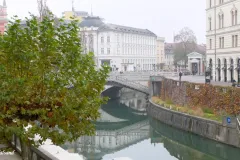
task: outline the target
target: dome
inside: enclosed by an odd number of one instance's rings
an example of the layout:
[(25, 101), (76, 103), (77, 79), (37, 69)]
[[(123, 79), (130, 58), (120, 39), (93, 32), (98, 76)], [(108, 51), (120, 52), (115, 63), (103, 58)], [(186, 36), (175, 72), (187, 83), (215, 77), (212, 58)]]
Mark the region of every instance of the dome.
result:
[(89, 17), (91, 16), (84, 18), (84, 20), (80, 23), (80, 27), (99, 27), (105, 23), (100, 19), (102, 18), (96, 17)]

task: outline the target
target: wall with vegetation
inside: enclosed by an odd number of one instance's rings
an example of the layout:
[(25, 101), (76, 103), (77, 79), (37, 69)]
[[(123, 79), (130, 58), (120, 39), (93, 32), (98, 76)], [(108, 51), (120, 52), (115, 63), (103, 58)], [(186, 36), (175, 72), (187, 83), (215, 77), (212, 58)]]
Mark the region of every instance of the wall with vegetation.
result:
[(217, 114), (226, 115), (239, 115), (240, 113), (240, 90), (239, 88), (229, 87), (223, 87), (210, 85), (200, 84), (185, 82), (180, 82), (168, 79), (163, 79), (162, 83), (161, 94), (161, 99), (164, 101), (170, 101), (174, 104), (184, 106), (208, 108), (213, 109)]

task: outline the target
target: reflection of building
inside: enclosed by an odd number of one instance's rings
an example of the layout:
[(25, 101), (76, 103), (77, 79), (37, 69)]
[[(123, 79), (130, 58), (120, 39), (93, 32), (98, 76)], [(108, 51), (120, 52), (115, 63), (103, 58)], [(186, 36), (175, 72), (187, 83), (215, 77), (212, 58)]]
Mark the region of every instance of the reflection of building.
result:
[(196, 52), (193, 52), (187, 55), (188, 57), (188, 70), (194, 75), (202, 75), (204, 72), (205, 68), (204, 59), (205, 59), (204, 55), (201, 54)]
[(153, 64), (156, 64), (156, 35), (150, 31), (146, 29), (142, 29), (123, 26), (112, 24), (107, 24), (103, 22), (99, 17), (86, 17), (80, 25), (81, 34), (85, 36), (84, 42), (86, 46), (90, 46), (90, 41), (88, 37), (90, 31), (93, 36), (93, 49), (98, 67), (100, 67), (103, 62), (107, 62), (114, 70), (124, 71), (145, 70), (153, 70)]
[(8, 23), (7, 14), (7, 9), (6, 0), (3, 0), (3, 4), (4, 5), (0, 6), (0, 32), (2, 35), (5, 31)]
[(149, 121), (146, 114), (140, 114), (144, 112), (133, 107), (127, 106), (116, 101), (109, 101), (108, 104), (102, 106), (100, 110), (101, 116), (95, 123), (96, 127), (96, 136), (84, 136), (79, 138), (76, 142), (72, 143), (68, 143), (63, 146), (66, 149), (70, 151), (80, 153), (86, 157), (90, 160), (100, 160), (104, 156), (121, 150), (144, 140), (149, 137)]
[(235, 80), (240, 82), (240, 54), (239, 49), (240, 51), (239, 40), (239, 31), (240, 27), (239, 24), (239, 20), (240, 0), (228, 1), (227, 2), (218, 0), (212, 1), (214, 0), (208, 0), (207, 3), (206, 15), (207, 29), (207, 59), (208, 67), (211, 71), (213, 79), (218, 81), (222, 81), (229, 82)]
[(157, 62), (156, 62), (157, 64), (156, 69), (161, 69), (165, 62), (165, 51), (164, 47), (165, 43), (163, 42), (165, 42), (165, 38), (161, 37), (158, 37), (157, 40)]

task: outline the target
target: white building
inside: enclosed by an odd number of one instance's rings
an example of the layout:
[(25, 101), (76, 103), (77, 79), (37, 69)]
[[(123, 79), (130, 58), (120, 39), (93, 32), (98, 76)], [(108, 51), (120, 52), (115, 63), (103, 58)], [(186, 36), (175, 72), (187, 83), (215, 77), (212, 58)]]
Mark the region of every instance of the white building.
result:
[(157, 65), (160, 67), (156, 67), (160, 69), (161, 68), (162, 68), (161, 66), (165, 64), (165, 38), (161, 37), (158, 37), (157, 40)]
[(209, 68), (212, 72), (211, 73), (213, 80), (222, 81), (228, 82), (234, 80), (240, 82), (240, 56), (239, 35), (240, 25), (239, 20), (240, 4), (240, 0), (207, 0), (206, 18), (207, 22), (207, 63)]
[(174, 69), (175, 68), (174, 63), (174, 53), (175, 43), (165, 43), (165, 50), (164, 48), (165, 52), (165, 69), (170, 70)]
[(123, 26), (111, 24), (107, 24), (103, 23), (99, 17), (86, 17), (80, 25), (80, 29), (83, 40), (84, 48), (84, 52), (92, 51), (95, 55), (96, 61), (98, 67), (105, 63), (109, 64), (114, 70), (122, 71), (147, 70), (153, 70), (153, 64), (156, 64), (156, 42), (157, 36), (149, 30), (145, 29), (141, 29)]

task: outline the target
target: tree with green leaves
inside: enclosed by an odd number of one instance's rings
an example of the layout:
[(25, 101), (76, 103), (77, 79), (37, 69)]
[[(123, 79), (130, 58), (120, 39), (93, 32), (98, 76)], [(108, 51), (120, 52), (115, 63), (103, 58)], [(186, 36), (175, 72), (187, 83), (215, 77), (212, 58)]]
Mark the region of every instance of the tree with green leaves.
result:
[[(20, 137), (21, 141), (29, 145), (35, 145), (33, 138), (37, 133), (43, 138), (38, 142), (40, 144), (49, 138), (56, 145), (62, 144), (66, 141), (73, 141), (83, 135), (93, 135), (95, 130), (93, 122), (99, 117), (98, 109), (107, 100), (100, 96), (104, 88), (109, 71), (109, 67), (105, 66), (98, 70), (95, 70), (94, 53), (82, 54), (81, 41), (79, 37), (79, 29), (76, 21), (73, 21), (69, 24), (65, 24), (61, 19), (59, 25), (54, 24), (54, 15), (49, 12), (49, 16), (45, 16), (40, 22), (36, 16), (31, 15), (31, 18), (26, 18), (26, 27), (20, 25), (21, 20), (16, 17), (14, 17), (5, 34), (0, 37), (0, 135), (1, 140), (10, 140), (13, 134)], [(29, 125), (32, 125), (26, 132), (25, 127)]]
[(175, 47), (174, 48), (174, 62), (176, 66), (177, 62), (182, 61), (180, 60), (184, 61), (186, 68), (187, 60), (187, 55), (195, 50), (197, 43), (197, 39), (193, 31), (190, 29), (186, 27), (185, 27), (174, 37), (174, 41), (177, 43)]

